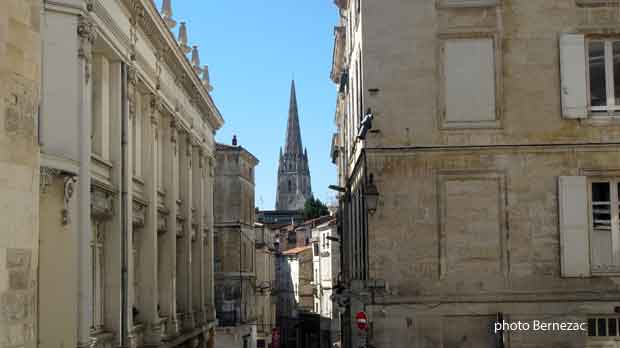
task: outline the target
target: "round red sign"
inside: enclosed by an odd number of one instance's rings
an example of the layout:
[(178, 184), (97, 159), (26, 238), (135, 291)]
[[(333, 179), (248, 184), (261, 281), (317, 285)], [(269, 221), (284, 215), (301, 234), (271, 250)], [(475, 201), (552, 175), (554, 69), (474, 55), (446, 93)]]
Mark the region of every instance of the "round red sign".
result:
[(368, 330), (368, 319), (365, 312), (361, 311), (356, 313), (356, 322), (359, 329), (364, 331)]

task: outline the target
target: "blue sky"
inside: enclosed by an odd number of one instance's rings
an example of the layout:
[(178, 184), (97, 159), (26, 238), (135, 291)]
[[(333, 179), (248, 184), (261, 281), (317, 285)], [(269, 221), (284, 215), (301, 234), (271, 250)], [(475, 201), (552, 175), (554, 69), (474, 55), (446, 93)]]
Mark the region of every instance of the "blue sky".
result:
[[(278, 152), (284, 142), (288, 109), (291, 78), (295, 77), (303, 144), (308, 150), (314, 195), (324, 201), (329, 201), (333, 196), (326, 187), (336, 182), (336, 170), (329, 157), (331, 136), (335, 129), (334, 120), (336, 88), (329, 78), (331, 64), (333, 40), (333, 27), (337, 23), (338, 13), (332, 0), (243, 0), (239, 1), (223, 0), (172, 0), (173, 17), (177, 22), (186, 21), (188, 29), (189, 45), (199, 45), (201, 63), (209, 65), (211, 81), (215, 89), (212, 95), (226, 122), (215, 138), (220, 142), (229, 143), (234, 133), (238, 136), (239, 143), (259, 158), (260, 163), (256, 170), (256, 205), (262, 209), (273, 209), (275, 204)], [(159, 10), (162, 0), (155, 0)], [(173, 31), (176, 37), (178, 26)]]

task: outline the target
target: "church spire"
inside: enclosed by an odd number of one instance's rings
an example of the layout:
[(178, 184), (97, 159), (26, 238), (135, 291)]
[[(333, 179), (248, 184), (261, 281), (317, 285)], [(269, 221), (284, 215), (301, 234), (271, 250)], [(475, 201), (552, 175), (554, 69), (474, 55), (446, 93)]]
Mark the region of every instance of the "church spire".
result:
[(302, 154), (302, 145), (298, 110), (295, 86), (294, 80), (292, 80), (291, 89), (289, 111), (286, 135), (285, 154)]
[(303, 209), (306, 201), (312, 197), (311, 181), (308, 163), (308, 155), (302, 144), (295, 84), (294, 79), (291, 84), (289, 111), (287, 124), (285, 146), (280, 149), (280, 153), (278, 171), (278, 182), (276, 202), (276, 210), (295, 211)]

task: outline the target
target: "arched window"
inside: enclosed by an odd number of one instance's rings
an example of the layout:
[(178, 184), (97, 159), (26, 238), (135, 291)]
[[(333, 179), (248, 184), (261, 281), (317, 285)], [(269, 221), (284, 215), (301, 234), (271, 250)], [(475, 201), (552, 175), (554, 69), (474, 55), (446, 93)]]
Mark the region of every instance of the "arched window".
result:
[(290, 179), (288, 181), (288, 191), (291, 192), (292, 190), (292, 183)]

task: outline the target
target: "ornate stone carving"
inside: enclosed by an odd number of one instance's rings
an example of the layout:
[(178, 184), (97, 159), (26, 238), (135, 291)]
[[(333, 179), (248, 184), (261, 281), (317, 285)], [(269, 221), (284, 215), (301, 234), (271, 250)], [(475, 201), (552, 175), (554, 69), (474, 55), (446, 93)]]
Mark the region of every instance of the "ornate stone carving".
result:
[(144, 227), (146, 218), (146, 206), (142, 205), (142, 204), (137, 202), (133, 202), (133, 226), (136, 227)]
[(75, 190), (75, 185), (77, 181), (76, 177), (71, 176), (67, 176), (64, 181), (64, 197), (63, 201), (64, 205), (62, 212), (62, 224), (67, 225), (71, 223), (69, 204)]
[(84, 16), (80, 16), (78, 21), (77, 32), (78, 36), (80, 40), (80, 45), (78, 51), (78, 56), (84, 60), (85, 71), (84, 72), (85, 76), (85, 80), (87, 83), (90, 81), (92, 65), (92, 47), (96, 39), (97, 35), (94, 23), (90, 17)]
[(99, 219), (109, 219), (113, 214), (113, 195), (110, 193), (94, 187), (91, 191), (91, 215)]
[(162, 234), (166, 232), (167, 228), (167, 215), (161, 212), (158, 213), (157, 229), (159, 234)]
[(54, 179), (52, 178), (61, 174), (61, 171), (57, 169), (53, 168), (45, 167), (41, 167), (40, 170), (40, 190), (43, 194), (47, 193), (47, 189), (51, 183), (51, 182)]
[(176, 152), (177, 137), (178, 127), (178, 122), (175, 117), (171, 117), (170, 126), (170, 141), (175, 145), (174, 147)]
[(200, 169), (204, 168), (204, 160), (205, 162), (204, 150), (201, 148), (199, 148), (199, 152), (198, 156), (199, 160), (199, 167)]
[(136, 115), (137, 93), (137, 88), (136, 88), (138, 76), (137, 75), (137, 69), (133, 66), (129, 66), (127, 70), (128, 92), (127, 91), (129, 119), (132, 119)]
[(191, 241), (194, 242), (197, 240), (196, 226), (195, 225), (191, 227), (190, 235)]
[(179, 216), (177, 216), (176, 227), (176, 234), (177, 238), (182, 238), (184, 234), (184, 228), (183, 219)]

